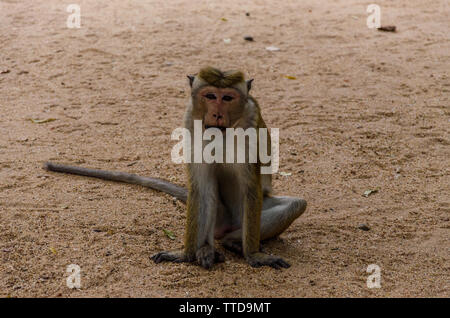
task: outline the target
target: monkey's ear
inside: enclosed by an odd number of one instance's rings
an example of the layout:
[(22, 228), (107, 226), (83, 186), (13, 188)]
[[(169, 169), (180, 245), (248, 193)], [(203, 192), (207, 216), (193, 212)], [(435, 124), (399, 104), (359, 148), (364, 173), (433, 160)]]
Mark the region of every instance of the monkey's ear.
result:
[(249, 79), (251, 80), (246, 81), (247, 87), (247, 91), (249, 92), (252, 86), (252, 83), (254, 79)]
[(192, 88), (193, 83), (195, 78), (195, 76), (187, 75), (187, 76), (189, 80), (190, 87)]

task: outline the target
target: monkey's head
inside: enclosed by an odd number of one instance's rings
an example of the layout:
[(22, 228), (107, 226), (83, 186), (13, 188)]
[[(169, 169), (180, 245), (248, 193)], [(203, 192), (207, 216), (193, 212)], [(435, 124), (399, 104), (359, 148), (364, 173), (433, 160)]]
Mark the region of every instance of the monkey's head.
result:
[(191, 88), (191, 92), (193, 103), (193, 115), (194, 119), (201, 119), (206, 129), (214, 127), (223, 130), (233, 127), (242, 116), (248, 99), (249, 93), (253, 79), (245, 81), (243, 73), (239, 71), (226, 71), (224, 72), (212, 67), (204, 67), (196, 76), (188, 76)]

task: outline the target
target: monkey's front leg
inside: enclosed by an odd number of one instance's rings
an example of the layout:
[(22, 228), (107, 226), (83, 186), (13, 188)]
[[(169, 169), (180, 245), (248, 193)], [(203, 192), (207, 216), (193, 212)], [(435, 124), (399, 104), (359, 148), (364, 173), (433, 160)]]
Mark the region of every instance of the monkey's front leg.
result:
[(211, 268), (214, 263), (219, 263), (224, 261), (223, 255), (214, 250), (214, 235), (215, 215), (217, 207), (215, 205), (214, 194), (208, 193), (199, 194), (201, 193), (194, 184), (188, 194), (187, 207), (187, 216), (184, 241), (185, 241), (184, 249), (169, 251), (165, 251), (154, 254), (151, 258), (157, 263), (167, 261), (179, 263), (184, 262), (193, 262), (196, 260), (203, 267), (207, 269)]
[(259, 252), (260, 242), (261, 210), (262, 212), (262, 192), (256, 191), (258, 193), (249, 193), (245, 201), (245, 205), (243, 219), (243, 226), (242, 230), (243, 236), (243, 249), (244, 255), (248, 262), (253, 267), (270, 266), (277, 269), (284, 268), (289, 268), (291, 265), (279, 257)]
[(187, 206), (187, 216), (185, 234), (185, 244), (183, 250), (170, 251), (158, 253), (152, 257), (154, 261), (158, 263), (162, 261), (183, 262), (192, 262), (196, 260), (203, 267), (207, 269), (211, 268), (214, 263), (223, 262), (225, 257), (214, 250), (214, 230), (219, 200), (217, 180), (211, 166), (198, 164), (194, 164), (188, 168), (189, 180)]
[(193, 182), (190, 188), (187, 206), (187, 222), (185, 244), (185, 251), (187, 256), (194, 257), (201, 266), (207, 269), (211, 268), (215, 262), (224, 262), (224, 257), (214, 250), (214, 231), (218, 209), (219, 200), (217, 179), (210, 166), (204, 167), (201, 176), (196, 177), (196, 182)]

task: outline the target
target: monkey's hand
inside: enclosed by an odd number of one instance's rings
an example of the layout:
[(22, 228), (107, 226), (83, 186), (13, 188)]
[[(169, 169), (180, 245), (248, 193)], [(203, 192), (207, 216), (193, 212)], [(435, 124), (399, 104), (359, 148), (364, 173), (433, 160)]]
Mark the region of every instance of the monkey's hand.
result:
[(178, 250), (168, 251), (163, 251), (155, 254), (151, 256), (151, 259), (156, 263), (160, 263), (164, 261), (174, 262), (176, 263), (187, 262), (191, 262), (195, 259), (190, 258), (186, 256), (183, 249)]
[(212, 248), (212, 249), (206, 246), (198, 250), (195, 256), (188, 257), (183, 249), (176, 250), (170, 251), (163, 251), (155, 254), (150, 257), (155, 263), (168, 262), (182, 263), (183, 262), (194, 262), (196, 259), (200, 265), (207, 269), (211, 268), (214, 263), (220, 263), (225, 261), (224, 256)]
[(289, 268), (290, 264), (283, 260), (282, 258), (275, 256), (263, 253), (257, 252), (259, 253), (254, 253), (247, 256), (247, 260), (249, 264), (253, 267), (257, 267), (268, 266), (272, 267), (276, 269), (285, 268)]

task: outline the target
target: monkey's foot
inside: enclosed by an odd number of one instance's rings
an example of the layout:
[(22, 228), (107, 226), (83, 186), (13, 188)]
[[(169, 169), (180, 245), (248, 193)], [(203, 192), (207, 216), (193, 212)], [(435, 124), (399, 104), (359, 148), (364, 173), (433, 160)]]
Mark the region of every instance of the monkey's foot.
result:
[(226, 249), (232, 252), (242, 256), (243, 254), (242, 243), (241, 241), (237, 241), (226, 240), (222, 241), (222, 246)]
[(183, 262), (187, 262), (189, 261), (185, 254), (183, 250), (177, 250), (173, 251), (163, 251), (155, 254), (151, 256), (151, 259), (156, 263), (160, 263), (164, 261), (179, 263)]
[(247, 257), (247, 260), (249, 264), (253, 267), (269, 266), (274, 268), (276, 269), (285, 268), (289, 268), (290, 264), (283, 260), (282, 258), (262, 253), (254, 253)]
[(197, 261), (199, 265), (206, 269), (210, 269), (213, 265), (215, 263), (219, 263), (224, 262), (225, 258), (222, 254), (214, 250), (214, 247), (209, 245), (204, 245), (204, 246), (197, 250), (196, 255)]

